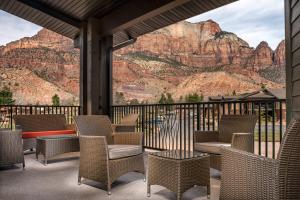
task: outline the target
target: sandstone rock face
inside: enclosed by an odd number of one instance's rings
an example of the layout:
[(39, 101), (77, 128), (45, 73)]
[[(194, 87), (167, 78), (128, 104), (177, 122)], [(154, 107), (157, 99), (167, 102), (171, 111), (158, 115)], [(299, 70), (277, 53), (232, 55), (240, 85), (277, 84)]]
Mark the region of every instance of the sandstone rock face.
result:
[[(261, 42), (256, 48), (250, 47), (248, 43), (233, 33), (223, 31), (216, 22), (209, 20), (204, 22), (195, 23), (181, 22), (139, 37), (135, 43), (131, 45), (114, 52), (113, 75), (113, 93), (122, 92), (127, 99), (135, 99), (156, 103), (162, 92), (171, 92), (175, 98), (194, 92), (208, 96), (229, 94), (233, 91), (240, 93), (259, 89), (262, 83), (271, 88), (277, 88), (284, 87), (285, 46), (283, 40), (278, 46), (274, 52), (266, 42)], [(58, 92), (66, 103), (77, 99), (78, 104), (79, 86), (79, 50), (73, 48), (73, 41), (43, 28), (35, 36), (21, 39), (0, 47), (0, 67), (2, 75), (0, 81), (5, 84), (10, 82), (10, 86), (20, 99), (19, 103), (34, 103), (38, 100), (40, 104), (51, 103), (51, 96)], [(22, 79), (12, 75), (14, 70), (19, 75), (24, 69), (31, 83), (29, 85)], [(42, 85), (51, 89), (34, 90), (34, 87), (40, 87)], [(22, 88), (16, 85), (25, 84)], [(25, 97), (26, 93), (33, 98)], [(37, 99), (35, 95), (40, 92)]]
[(242, 67), (249, 67), (258, 70), (264, 67), (273, 65), (274, 63), (273, 59), (274, 55), (273, 51), (266, 42), (261, 42), (255, 49), (249, 46), (249, 44), (233, 33), (222, 31), (218, 24), (211, 20), (207, 20), (209, 21), (192, 24), (187, 22), (181, 22), (138, 38), (137, 42), (116, 52), (116, 54), (124, 55), (129, 53), (142, 52), (148, 55), (171, 59), (176, 61), (184, 65), (203, 68), (204, 67), (212, 67), (228, 65), (238, 65)]
[[(73, 97), (78, 99), (79, 91), (79, 51), (73, 47), (73, 41), (60, 35), (45, 29), (43, 29), (34, 36), (30, 38), (24, 38), (20, 40), (12, 42), (3, 47), (0, 48), (0, 66), (4, 69), (13, 69), (18, 70), (27, 69), (34, 73), (28, 75), (31, 76), (34, 74), (43, 80), (52, 84), (65, 93), (69, 93), (74, 96), (71, 98), (69, 94), (64, 97), (73, 99)], [(39, 103), (42, 104), (52, 102), (48, 98), (49, 95), (54, 95), (54, 90), (53, 93), (45, 93), (44, 98), (40, 98)], [(29, 96), (34, 96), (35, 92), (28, 91)], [(29, 103), (35, 104), (34, 99)], [(36, 86), (40, 87), (36, 82)], [(66, 99), (62, 99), (63, 101), (67, 101)], [(73, 101), (69, 99), (68, 101)]]
[(274, 56), (274, 62), (276, 66), (285, 66), (285, 41), (283, 41), (285, 40), (281, 41), (275, 51)]
[(273, 61), (273, 51), (269, 46), (267, 42), (263, 41), (256, 47), (256, 48), (248, 62), (248, 66), (254, 68), (252, 69), (258, 70), (262, 68), (270, 66), (274, 64)]

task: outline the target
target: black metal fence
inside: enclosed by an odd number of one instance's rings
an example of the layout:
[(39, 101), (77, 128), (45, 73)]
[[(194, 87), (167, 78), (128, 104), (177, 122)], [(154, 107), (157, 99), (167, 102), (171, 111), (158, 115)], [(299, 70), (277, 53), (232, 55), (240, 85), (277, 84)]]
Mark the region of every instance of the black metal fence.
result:
[[(263, 101), (239, 101), (217, 102), (184, 103), (172, 104), (158, 104), (136, 105), (131, 105), (113, 106), (112, 119), (113, 123), (120, 123), (121, 118), (125, 115), (131, 113), (138, 113), (139, 115), (137, 130), (144, 133), (144, 146), (148, 148), (159, 149), (170, 149), (175, 148), (185, 150), (193, 150), (193, 134), (195, 130), (218, 130), (220, 116), (228, 114), (255, 114), (259, 116), (255, 131), (255, 151), (257, 154), (275, 158), (280, 145), (281, 139), (286, 127), (286, 105), (284, 100), (265, 100)], [(0, 128), (14, 128), (13, 115), (40, 114), (65, 114), (67, 118), (67, 123), (73, 123), (73, 116), (80, 115), (80, 106), (75, 106), (20, 105), (0, 105)]]
[(72, 122), (73, 124), (73, 116), (79, 115), (80, 113), (80, 107), (78, 106), (58, 106), (38, 105), (0, 105), (0, 127), (3, 128), (13, 128), (14, 126), (13, 116), (16, 115), (27, 115), (48, 114), (65, 114), (67, 119), (67, 123), (71, 124)]
[[(158, 104), (136, 105), (113, 106), (113, 111), (112, 122), (119, 123), (121, 118), (128, 113), (138, 113), (139, 117), (137, 129), (144, 133), (144, 146), (148, 148), (161, 149), (169, 149), (174, 147), (179, 149), (188, 150), (193, 150), (193, 134), (195, 130), (218, 130), (219, 120), (222, 115), (231, 114), (255, 114), (259, 116), (255, 131), (255, 151), (257, 154), (275, 158), (286, 126), (286, 105), (284, 100), (265, 100), (261, 101), (238, 101), (216, 102), (185, 103), (173, 104)], [(167, 122), (170, 115), (175, 115), (174, 122)]]

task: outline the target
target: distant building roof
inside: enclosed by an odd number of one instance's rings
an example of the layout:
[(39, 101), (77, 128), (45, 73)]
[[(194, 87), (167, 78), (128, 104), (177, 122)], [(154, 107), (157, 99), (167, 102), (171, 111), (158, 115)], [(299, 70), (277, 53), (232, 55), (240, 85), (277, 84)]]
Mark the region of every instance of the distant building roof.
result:
[(242, 96), (209, 96), (208, 99), (208, 101), (218, 101), (231, 100), (235, 100), (241, 97)]
[(278, 99), (286, 99), (286, 88), (282, 88), (278, 89), (266, 89), (266, 90)]
[(232, 96), (210, 96), (208, 97), (208, 101), (225, 101), (244, 100), (259, 100), (272, 99), (285, 100), (286, 98), (286, 90), (285, 88), (282, 88), (278, 89), (264, 89), (256, 91), (249, 93), (245, 93), (240, 95)]

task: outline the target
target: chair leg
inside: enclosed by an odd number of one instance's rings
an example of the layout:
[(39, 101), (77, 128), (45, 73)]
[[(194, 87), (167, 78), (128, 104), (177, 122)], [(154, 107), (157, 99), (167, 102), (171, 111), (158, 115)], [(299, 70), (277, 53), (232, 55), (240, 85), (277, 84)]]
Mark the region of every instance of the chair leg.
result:
[(25, 169), (25, 161), (24, 159), (22, 165), (23, 169)]
[(81, 185), (82, 182), (80, 181), (82, 180), (81, 176), (78, 176), (78, 185)]
[(211, 187), (207, 186), (207, 198), (210, 199), (210, 188)]
[(148, 183), (147, 185), (147, 197), (150, 197), (151, 195), (151, 187)]
[(111, 195), (111, 185), (109, 183), (107, 189), (107, 194), (110, 195)]

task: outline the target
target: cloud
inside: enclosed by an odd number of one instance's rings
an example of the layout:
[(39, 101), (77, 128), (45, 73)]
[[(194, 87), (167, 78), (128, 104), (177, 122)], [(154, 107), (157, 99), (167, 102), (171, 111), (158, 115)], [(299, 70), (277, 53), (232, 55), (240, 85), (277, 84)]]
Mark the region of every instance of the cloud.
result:
[(226, 31), (233, 32), (246, 41), (250, 44), (250, 46), (256, 47), (261, 41), (267, 41), (272, 48), (275, 49), (280, 41), (284, 39), (284, 0), (261, 0), (257, 1), (251, 0), (241, 0), (205, 13), (186, 20), (193, 23), (206, 20), (211, 19), (215, 21), (220, 24), (221, 28)]
[(41, 27), (22, 19), (10, 14), (0, 10), (0, 45), (4, 45), (12, 41), (14, 41), (24, 37), (29, 37), (35, 35), (41, 28)]

